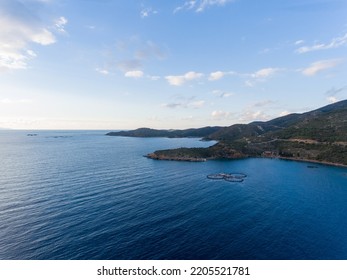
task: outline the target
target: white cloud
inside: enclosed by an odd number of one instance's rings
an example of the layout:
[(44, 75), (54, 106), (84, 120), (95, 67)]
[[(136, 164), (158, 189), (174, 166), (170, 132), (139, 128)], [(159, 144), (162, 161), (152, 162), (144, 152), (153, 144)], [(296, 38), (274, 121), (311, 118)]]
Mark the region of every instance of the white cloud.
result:
[(28, 99), (17, 99), (3, 98), (5, 99), (0, 99), (0, 104), (23, 104), (32, 103), (32, 100)]
[(229, 119), (231, 117), (231, 113), (229, 112), (227, 112), (219, 110), (216, 110), (211, 113), (211, 115), (212, 119), (217, 120)]
[(225, 5), (227, 3), (235, 1), (233, 0), (201, 0), (196, 11), (198, 12), (202, 12), (203, 10), (209, 6), (215, 6), (213, 5), (221, 6)]
[(151, 8), (145, 8), (141, 10), (140, 14), (141, 18), (145, 18), (158, 13), (159, 12)]
[(258, 110), (259, 111), (247, 110), (240, 115), (239, 119), (240, 121), (248, 123), (254, 121), (261, 121), (266, 120), (270, 118), (267, 114), (262, 111)]
[(36, 57), (38, 55), (32, 50), (28, 50), (26, 51), (28, 55), (32, 57)]
[(183, 85), (184, 84), (186, 80), (185, 80), (184, 76), (166, 76), (165, 78), (168, 82), (170, 85), (179, 86)]
[(267, 120), (272, 118), (272, 116), (271, 116), (266, 113), (270, 111), (269, 105), (270, 106), (276, 103), (275, 101), (269, 100), (262, 100), (257, 102), (256, 102), (249, 105), (245, 108), (243, 109), (239, 115), (239, 121), (243, 122), (244, 123), (248, 123), (254, 121), (262, 121)]
[(286, 110), (284, 111), (282, 111), (279, 115), (279, 117), (282, 117), (290, 114), (290, 112)]
[(99, 73), (104, 75), (108, 75), (109, 73), (109, 71), (105, 69), (99, 68), (94, 69)]
[(275, 102), (271, 100), (265, 100), (257, 102), (252, 105), (254, 107), (263, 107), (274, 104)]
[(300, 54), (309, 52), (314, 51), (320, 50), (324, 50), (336, 48), (346, 45), (347, 45), (347, 33), (343, 35), (344, 36), (334, 38), (328, 43), (317, 43), (311, 46), (303, 46), (297, 49), (296, 48), (296, 52)]
[(265, 68), (261, 69), (250, 75), (254, 78), (258, 79), (262, 79), (267, 78), (273, 75), (281, 69), (275, 68)]
[(204, 100), (200, 100), (198, 101), (197, 101), (190, 103), (191, 106), (196, 109), (200, 108), (204, 106), (205, 102)]
[(248, 87), (254, 87), (257, 82), (265, 82), (266, 80), (274, 75), (283, 69), (278, 68), (274, 68), (268, 67), (270, 68), (264, 68), (259, 70), (255, 72), (250, 74), (248, 74), (244, 75), (252, 78), (245, 81), (245, 85)]
[(189, 81), (197, 79), (203, 76), (203, 74), (201, 73), (199, 73), (192, 71), (188, 72), (184, 75), (184, 76), (187, 81)]
[(159, 80), (162, 78), (159, 76), (149, 76), (151, 75), (147, 76), (150, 80), (155, 81)]
[(182, 10), (189, 10), (194, 8), (196, 4), (197, 1), (196, 0), (193, 0), (189, 1), (185, 1), (183, 5), (175, 8), (174, 13), (175, 13)]
[(68, 20), (64, 17), (62, 16), (57, 19), (56, 19), (55, 23), (55, 27), (58, 31), (62, 33), (66, 33), (65, 26), (68, 22)]
[(245, 82), (245, 86), (248, 87), (254, 87), (255, 83), (253, 81), (247, 80)]
[(143, 71), (137, 70), (133, 70), (135, 71), (129, 71), (124, 74), (125, 77), (134, 78), (139, 78), (143, 77), (144, 74)]
[(304, 40), (298, 40), (293, 44), (296, 45), (300, 45), (304, 43)]
[(331, 97), (327, 97), (327, 99), (330, 103), (334, 103), (339, 101), (339, 99), (338, 99), (334, 96), (329, 96)]
[(179, 86), (180, 86), (189, 81), (195, 80), (200, 78), (204, 75), (202, 73), (194, 72), (195, 71), (190, 71), (183, 75), (176, 76), (170, 75), (172, 76), (166, 76), (165, 78), (168, 82), (170, 85)]
[(347, 86), (342, 86), (344, 87), (337, 88), (333, 87), (326, 92), (325, 95), (328, 97), (326, 98), (330, 103), (334, 103), (340, 100), (337, 96), (342, 92), (343, 92), (347, 90)]
[(336, 66), (342, 62), (342, 60), (340, 59), (333, 59), (329, 60), (325, 60), (319, 61), (313, 63), (308, 67), (303, 70), (302, 69), (302, 74), (306, 75), (307, 76), (313, 76), (322, 71), (328, 69), (336, 67)]
[(175, 9), (174, 12), (175, 13), (182, 10), (193, 10), (196, 12), (202, 12), (207, 8), (211, 6), (222, 6), (228, 3), (236, 1), (234, 0), (190, 0), (184, 2), (183, 5), (180, 6)]
[(30, 30), (27, 34), (32, 41), (38, 44), (45, 45), (43, 46), (52, 44), (56, 42), (56, 40), (54, 36), (50, 31), (45, 28), (41, 28), (35, 32), (33, 29), (31, 34)]
[(218, 80), (224, 77), (226, 73), (221, 71), (218, 71), (210, 73), (209, 80), (214, 81)]
[(52, 32), (41, 22), (37, 19), (37, 15), (32, 14), (32, 10), (29, 9), (21, 2), (15, 0), (13, 1), (6, 1), (0, 2), (0, 71), (3, 71), (27, 68), (27, 61), (36, 56), (35, 52), (27, 47), (34, 43), (45, 46), (55, 43), (56, 39)]

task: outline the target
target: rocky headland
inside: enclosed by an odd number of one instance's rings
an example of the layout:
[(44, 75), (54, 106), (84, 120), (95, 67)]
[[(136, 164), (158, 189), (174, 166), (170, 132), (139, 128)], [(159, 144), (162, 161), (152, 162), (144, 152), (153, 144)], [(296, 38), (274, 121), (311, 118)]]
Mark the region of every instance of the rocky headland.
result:
[(236, 159), (248, 157), (267, 157), (306, 161), (343, 166), (347, 166), (347, 99), (312, 111), (300, 114), (292, 114), (264, 122), (259, 121), (246, 124), (237, 124), (226, 127), (207, 127), (195, 129), (179, 130), (158, 130), (145, 128), (129, 131), (111, 132), (106, 135), (113, 136), (144, 137), (199, 137), (205, 140), (214, 140), (218, 141), (215, 145), (205, 148), (184, 148), (161, 150), (155, 151), (147, 155), (148, 158), (160, 160), (171, 160), (199, 162), (214, 159)]

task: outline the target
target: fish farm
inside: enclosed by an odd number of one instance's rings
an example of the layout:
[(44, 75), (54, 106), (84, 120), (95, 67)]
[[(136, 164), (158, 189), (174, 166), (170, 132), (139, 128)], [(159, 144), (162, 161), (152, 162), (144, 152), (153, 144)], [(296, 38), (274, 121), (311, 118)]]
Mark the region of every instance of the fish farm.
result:
[(209, 179), (216, 180), (224, 180), (230, 182), (243, 182), (247, 175), (243, 173), (216, 173), (218, 174), (213, 174), (207, 175), (208, 180)]

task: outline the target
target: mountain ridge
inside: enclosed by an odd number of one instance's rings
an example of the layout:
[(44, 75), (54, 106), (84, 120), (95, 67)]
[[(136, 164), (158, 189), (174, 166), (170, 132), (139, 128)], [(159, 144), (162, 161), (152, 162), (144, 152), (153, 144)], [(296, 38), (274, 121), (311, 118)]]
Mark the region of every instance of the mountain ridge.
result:
[[(257, 121), (246, 124), (236, 124), (226, 127), (206, 127), (198, 129), (178, 130), (166, 130), (140, 129), (127, 132), (113, 133), (109, 133), (106, 135), (117, 136), (148, 137), (200, 137), (205, 140), (215, 140), (219, 143), (207, 148), (183, 148), (177, 149), (156, 151), (146, 156), (153, 159), (200, 161), (223, 158), (229, 159), (247, 157), (273, 157), (329, 163), (347, 165), (347, 100), (343, 100), (305, 113), (294, 113), (267, 121)], [(137, 136), (139, 131), (146, 136)]]
[(217, 126), (207, 126), (205, 127), (199, 128), (181, 129), (183, 130), (177, 129), (162, 129), (160, 130), (148, 128), (145, 127), (127, 131), (110, 132), (105, 135), (111, 136), (115, 136), (136, 137), (158, 137), (179, 138), (192, 137), (196, 137), (200, 138), (205, 137), (217, 131), (223, 127)]

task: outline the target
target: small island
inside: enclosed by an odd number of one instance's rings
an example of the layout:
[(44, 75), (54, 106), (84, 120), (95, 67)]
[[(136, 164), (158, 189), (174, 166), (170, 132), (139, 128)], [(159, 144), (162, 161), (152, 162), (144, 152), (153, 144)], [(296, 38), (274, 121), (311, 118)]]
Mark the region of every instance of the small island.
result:
[(113, 136), (142, 137), (199, 137), (206, 141), (215, 140), (216, 144), (206, 148), (180, 148), (155, 151), (145, 156), (151, 159), (160, 160), (170, 160), (198, 162), (214, 159), (237, 159), (249, 157), (257, 157), (278, 158), (336, 165), (341, 166), (347, 166), (347, 99), (309, 112), (298, 114), (291, 114), (264, 122), (258, 121), (247, 124), (237, 124), (226, 127), (207, 127), (195, 129), (179, 130), (158, 130), (145, 128), (129, 131), (111, 132), (106, 135)]

